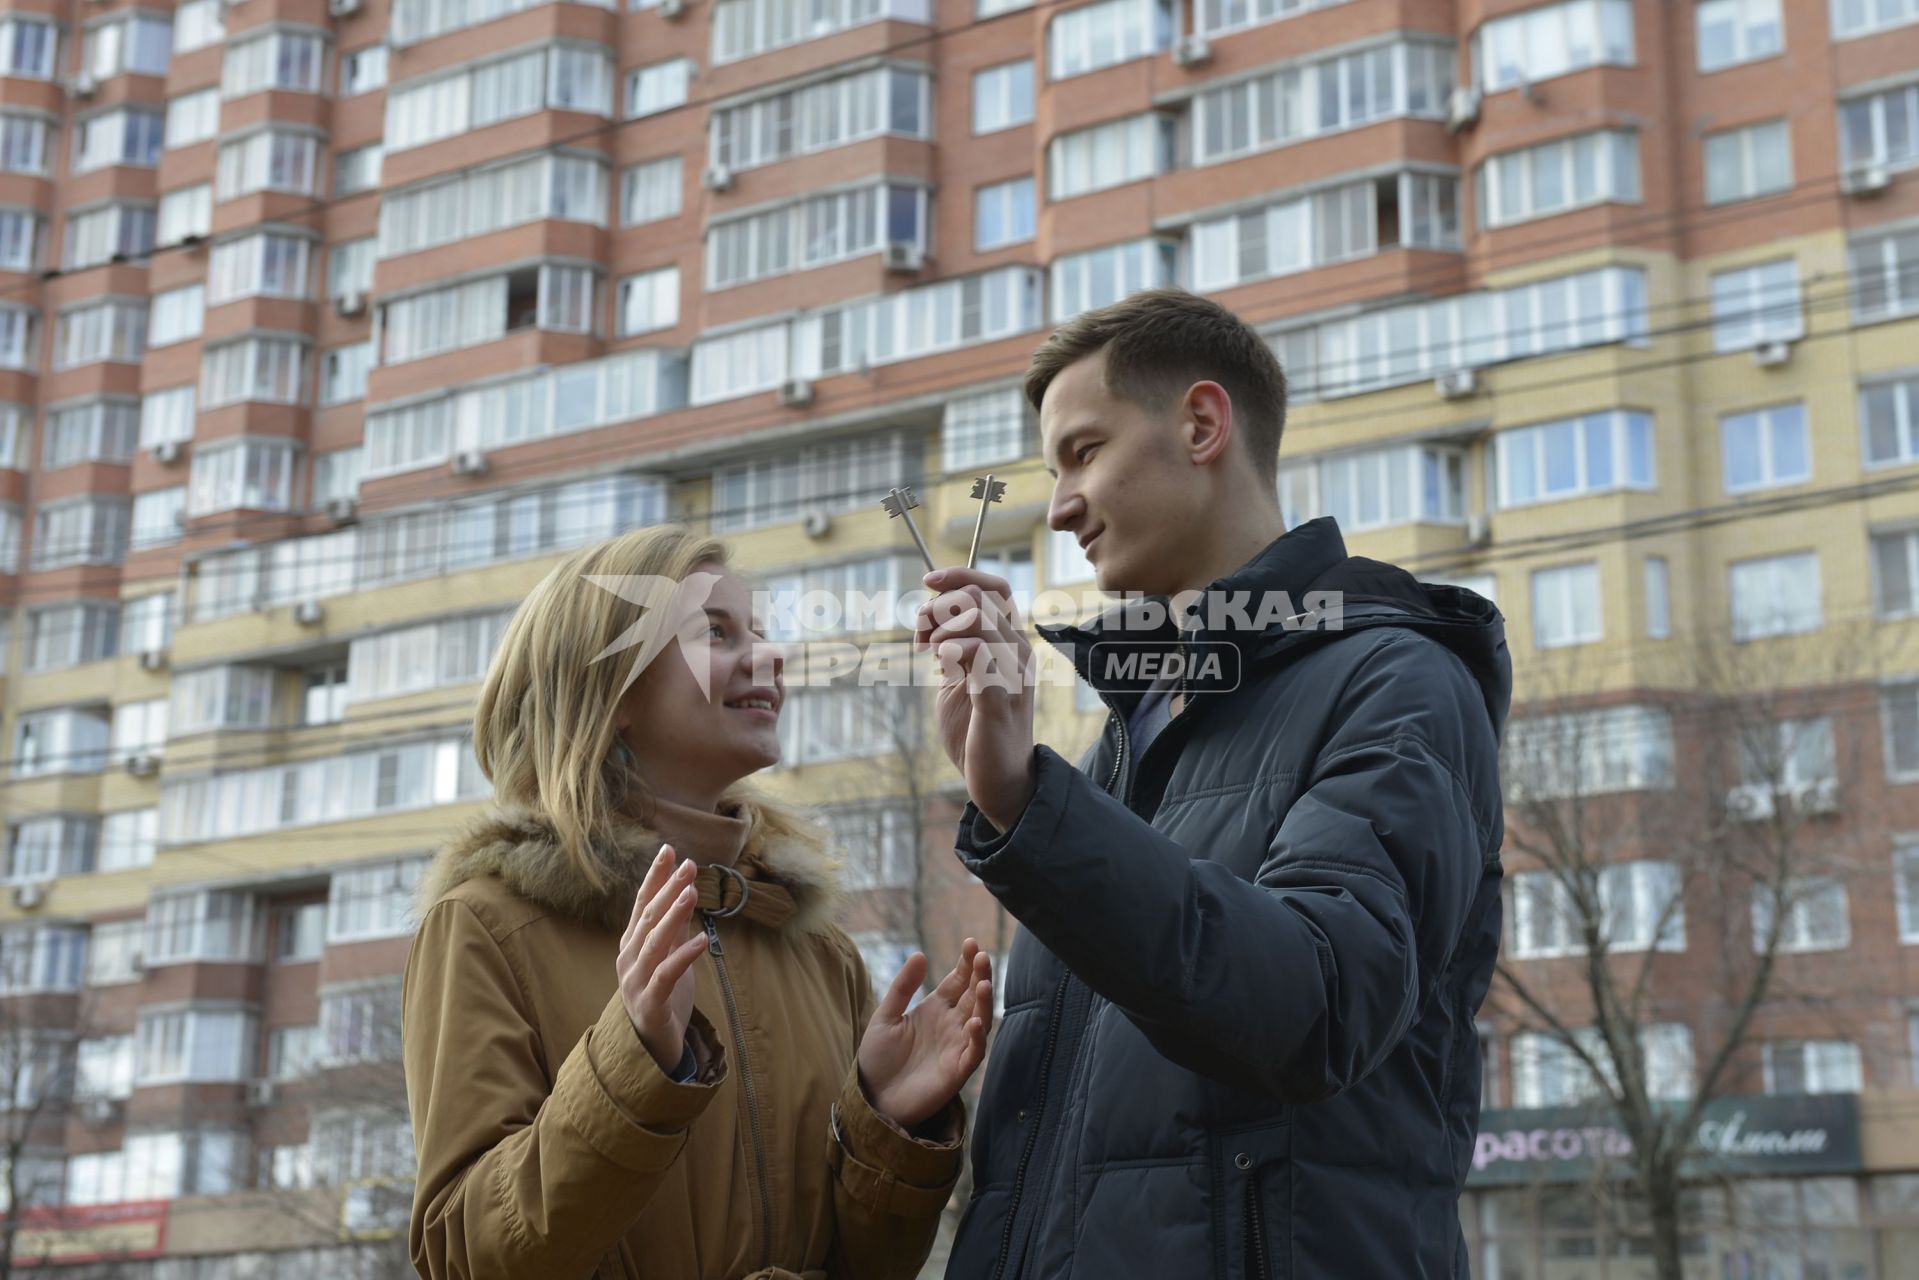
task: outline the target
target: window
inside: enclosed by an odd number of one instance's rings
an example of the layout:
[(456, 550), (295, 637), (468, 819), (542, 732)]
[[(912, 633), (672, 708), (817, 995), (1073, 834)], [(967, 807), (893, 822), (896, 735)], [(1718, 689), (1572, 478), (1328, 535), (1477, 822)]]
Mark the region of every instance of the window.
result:
[[(1548, 1033), (1524, 1032), (1511, 1039), (1512, 1083), (1511, 1105), (1517, 1108), (1537, 1108), (1576, 1105), (1604, 1097), (1613, 1078), (1613, 1063), (1598, 1030), (1583, 1028), (1574, 1033), (1587, 1057), (1599, 1066), (1606, 1079), (1598, 1079), (1569, 1045)], [(1690, 1029), (1680, 1024), (1651, 1024), (1638, 1031), (1639, 1048), (1645, 1064), (1647, 1091), (1657, 1099), (1681, 1100), (1691, 1095), (1693, 1058)]]
[(362, 342), (328, 350), (323, 354), (320, 403), (324, 406), (364, 399), (372, 360), (372, 342)]
[(218, 305), (249, 296), (308, 297), (310, 241), (300, 235), (264, 232), (218, 243), (212, 249), (208, 274), (208, 302)]
[(124, 1034), (80, 1040), (77, 1048), (74, 1092), (76, 1099), (125, 1099), (130, 1096), (133, 1086), (135, 1053), (133, 1036)]
[(204, 287), (198, 283), (154, 294), (152, 299), (147, 336), (148, 349), (199, 337), (202, 331), (204, 308)]
[(311, 1134), (315, 1182), (325, 1187), (363, 1179), (412, 1178), (414, 1166), (414, 1143), (407, 1117), (384, 1112), (319, 1111), (313, 1118)]
[(314, 135), (267, 129), (220, 145), (217, 155), (216, 182), (219, 199), (223, 201), (262, 191), (274, 191), (303, 195), (317, 194), (316, 179), (320, 141)]
[(1024, 458), (1031, 452), (1035, 434), (1029, 424), (1025, 398), (1017, 386), (948, 399), (944, 405), (941, 433), (941, 467), (946, 472), (958, 472)]
[(384, 145), (394, 153), (549, 108), (587, 112), (605, 117), (612, 115), (613, 62), (605, 48), (557, 44), (518, 50), (503, 57), (430, 78), (389, 87)]
[(410, 918), (411, 895), (429, 859), (421, 857), (373, 864), (334, 872), (329, 891), (327, 944), (335, 945), (410, 934), (415, 924)]
[(127, 599), (122, 606), (122, 652), (141, 653), (166, 649), (171, 637), (174, 596), (172, 591), (163, 591)]
[(142, 400), (139, 445), (144, 448), (163, 442), (190, 440), (193, 432), (195, 391), (192, 385), (188, 385), (148, 393)]
[(195, 1081), (240, 1081), (252, 1077), (252, 1050), (257, 1034), (257, 1016), (245, 1010), (190, 1007), (158, 1010), (143, 1007), (138, 1020), (136, 1082), (141, 1085)]
[(1449, 176), (1419, 173), (1403, 174), (1339, 186), (1192, 225), (1191, 269), (1194, 287), (1204, 290), (1228, 288), (1257, 279), (1303, 271), (1397, 247), (1459, 248), (1457, 180)]
[(1475, 37), (1475, 56), (1482, 88), (1489, 94), (1599, 65), (1631, 65), (1635, 57), (1631, 0), (1568, 0), (1519, 11), (1484, 23)]
[(1048, 584), (1053, 586), (1094, 582), (1097, 571), (1086, 557), (1073, 530), (1050, 530), (1047, 538), (1046, 575)]
[(1059, 80), (1163, 51), (1170, 44), (1173, 21), (1171, 0), (1102, 0), (1059, 13), (1049, 25), (1049, 79)]
[(1282, 516), (1289, 528), (1321, 515), (1334, 516), (1344, 531), (1353, 532), (1420, 522), (1454, 523), (1464, 519), (1464, 458), (1458, 450), (1419, 445), (1384, 448), (1286, 463), (1279, 472), (1279, 493)]
[(922, 250), (926, 249), (931, 198), (926, 188), (876, 184), (811, 196), (709, 224), (706, 239), (706, 274), (709, 288), (718, 289), (876, 252), (885, 245), (898, 243)]
[(1904, 465), (1919, 460), (1919, 375), (1896, 380), (1867, 384), (1861, 388), (1859, 410), (1864, 436), (1865, 461), (1869, 467)]
[(10, 13), (0, 21), (0, 73), (49, 80), (56, 75), (59, 29), (53, 22), (28, 15)]
[(383, 303), (380, 308), (385, 347), (382, 364), (398, 364), (496, 340), (512, 329), (532, 326), (559, 331), (587, 331), (592, 321), (595, 278), (590, 268), (548, 265), (425, 291)]
[(16, 926), (0, 930), (0, 994), (11, 995), (39, 992), (75, 991), (80, 988), (85, 966), (87, 935), (86, 929), (55, 926)]
[(626, 79), (626, 118), (630, 119), (653, 114), (686, 104), (690, 82), (693, 74), (693, 63), (689, 59), (677, 58), (628, 72)]
[(0, 882), (15, 884), (49, 881), (57, 877), (90, 873), (95, 869), (99, 824), (93, 819), (62, 815), (27, 819), (8, 829), (4, 870)]
[(201, 407), (210, 409), (247, 400), (298, 405), (302, 402), (305, 347), (299, 340), (289, 339), (250, 338), (206, 349), (203, 355)]
[(1663, 709), (1646, 706), (1624, 706), (1591, 711), (1529, 717), (1513, 722), (1503, 759), (1509, 796), (1530, 799), (1556, 799), (1669, 787), (1673, 776), (1673, 742), (1670, 716)]
[(1670, 578), (1667, 560), (1661, 556), (1647, 556), (1644, 562), (1645, 617), (1648, 638), (1665, 639), (1671, 636)]
[(113, 709), (107, 761), (108, 765), (119, 765), (141, 756), (158, 755), (165, 744), (167, 735), (167, 699), (161, 698), (120, 704)]
[(1832, 0), (1832, 22), (1835, 38), (1848, 38), (1919, 21), (1919, 0)]
[(186, 485), (175, 485), (136, 494), (132, 502), (132, 522), (130, 536), (130, 550), (143, 550), (177, 541), (183, 536), (186, 513)]
[(327, 292), (329, 298), (339, 299), (351, 294), (364, 296), (371, 292), (377, 252), (377, 240), (368, 238), (336, 243), (329, 247), (327, 260), (328, 270)]
[(129, 1133), (122, 1149), (73, 1156), (67, 1163), (66, 1203), (77, 1205), (116, 1204), (130, 1201), (169, 1200), (185, 1195), (226, 1195), (238, 1188), (243, 1170), (244, 1136), (235, 1132), (203, 1131), (197, 1132)]
[(32, 351), (32, 341), (36, 327), (37, 313), (29, 308), (0, 305), (0, 368), (27, 369)]
[(1833, 876), (1787, 878), (1782, 892), (1776, 895), (1771, 885), (1755, 884), (1752, 893), (1753, 950), (1759, 955), (1771, 946), (1776, 912), (1783, 901), (1784, 910), (1777, 920), (1778, 933), (1776, 951), (1780, 954), (1842, 949), (1849, 945), (1850, 932), (1847, 896), (1844, 884)]
[(621, 196), (621, 225), (628, 227), (679, 216), (682, 208), (682, 162), (680, 156), (671, 156), (638, 165), (626, 170), (622, 177)]
[(310, 726), (337, 723), (343, 718), (347, 694), (347, 664), (335, 662), (307, 670), (304, 674), (301, 724)]
[(217, 89), (210, 88), (177, 96), (168, 102), (164, 130), (164, 148), (169, 149), (182, 148), (210, 140), (219, 133), (219, 94)]
[(1210, 164), (1399, 116), (1442, 118), (1453, 86), (1455, 57), (1452, 45), (1423, 42), (1376, 46), (1350, 53), (1288, 64), (1256, 76), (1203, 91), (1192, 101), (1190, 138), (1194, 164)]
[(972, 128), (976, 136), (1032, 122), (1034, 115), (1034, 69), (1031, 59), (1001, 65), (974, 73), (972, 81)]
[(1707, 204), (1720, 204), (1788, 191), (1793, 185), (1789, 127), (1784, 119), (1708, 135), (1705, 140), (1706, 194)]
[(173, 734), (180, 736), (215, 728), (265, 728), (272, 722), (276, 675), (271, 667), (225, 665), (181, 672), (172, 681), (170, 711)]
[[(1271, 22), (1311, 10), (1346, 2), (1344, 0), (1210, 0), (1200, 0), (1193, 11), (1198, 34), (1213, 35)], [(980, 0), (979, 13), (982, 18), (990, 11), (1004, 11), (1025, 7), (1024, 0), (1008, 3), (1004, 0)]]
[(173, 48), (175, 52), (186, 52), (216, 44), (225, 39), (224, 16), (224, 0), (181, 0), (174, 10), (173, 33)]
[(1794, 341), (1804, 335), (1797, 264), (1795, 259), (1785, 260), (1713, 275), (1711, 281), (1712, 319), (1715, 351), (1723, 352), (1745, 350), (1763, 341)]
[(1052, 320), (1060, 323), (1084, 311), (1108, 305), (1141, 290), (1173, 284), (1177, 277), (1177, 245), (1170, 240), (1144, 239), (1055, 258), (1050, 266)]
[(1763, 1047), (1764, 1087), (1768, 1095), (1793, 1095), (1827, 1093), (1858, 1093), (1863, 1086), (1859, 1046), (1844, 1040), (1769, 1041)]
[(1507, 226), (1602, 202), (1638, 202), (1640, 198), (1638, 135), (1624, 130), (1601, 130), (1490, 157), (1477, 171), (1481, 224), (1487, 227)]
[(856, 890), (911, 887), (915, 880), (912, 813), (904, 807), (866, 807), (829, 809), (822, 815), (833, 847), (847, 861), (846, 888)]
[(876, 555), (832, 564), (807, 566), (767, 575), (754, 603), (763, 611), (762, 623), (769, 641), (794, 642), (833, 636), (859, 635), (881, 632), (897, 633), (900, 625), (895, 608), (903, 583), (911, 581), (911, 565), (900, 556)]
[(1888, 777), (1895, 781), (1908, 781), (1919, 777), (1919, 682), (1904, 681), (1883, 686), (1880, 692), (1880, 711), (1885, 747)]
[(0, 113), (0, 170), (37, 175), (46, 174), (48, 165), (48, 144), (51, 127), (48, 121), (40, 117), (11, 112)]
[(1728, 415), (1721, 420), (1722, 461), (1725, 490), (1731, 495), (1802, 483), (1812, 478), (1808, 426), (1803, 402)]
[[(1681, 884), (1676, 866), (1658, 861), (1636, 861), (1601, 867), (1596, 870), (1597, 925), (1608, 951), (1685, 951), (1685, 927)], [(1521, 959), (1584, 954), (1585, 921), (1568, 880), (1553, 872), (1522, 872), (1512, 876), (1512, 955)]]
[(27, 609), (26, 615), (26, 641), (22, 661), (22, 672), (35, 673), (56, 670), (113, 657), (117, 651), (120, 612), (117, 606), (109, 602), (80, 601)]
[(319, 1029), (317, 1025), (307, 1024), (272, 1028), (269, 1032), (267, 1078), (277, 1081), (299, 1079), (311, 1073), (319, 1058)]
[(154, 894), (149, 901), (144, 956), (148, 966), (189, 961), (248, 961), (259, 952), (254, 899), (246, 893), (229, 891), (191, 891)]
[(1047, 167), (1050, 200), (1059, 201), (1141, 180), (1173, 169), (1176, 157), (1176, 126), (1172, 116), (1146, 113), (1055, 136), (1048, 144)]
[(319, 453), (314, 456), (313, 503), (316, 507), (337, 499), (352, 500), (358, 497), (363, 467), (364, 449), (358, 445)]
[(1036, 232), (1035, 186), (1033, 176), (1027, 176), (978, 188), (976, 192), (975, 223), (975, 250), (984, 252), (1032, 240)]
[(47, 470), (83, 462), (125, 463), (131, 459), (138, 427), (138, 406), (134, 401), (114, 399), (63, 404), (48, 410), (41, 464)]
[[(106, 814), (101, 821), (98, 871), (104, 873), (152, 865), (157, 850), (158, 828), (158, 808), (146, 808)], [(99, 932), (96, 927), (96, 947)], [(137, 948), (138, 933), (134, 935)]]
[(335, 159), (334, 195), (341, 196), (371, 190), (379, 186), (383, 154), (383, 148), (379, 143), (339, 152)]
[(0, 209), (0, 269), (27, 272), (39, 270), (41, 260), (40, 248), (44, 229), (42, 218), (21, 210)]
[(1855, 317), (1861, 324), (1919, 311), (1919, 229), (1900, 233), (1854, 240), (1849, 253)]
[(1780, 0), (1702, 0), (1695, 9), (1699, 71), (1709, 72), (1771, 56), (1784, 50), (1784, 38)]
[(1739, 775), (1742, 786), (1786, 795), (1836, 780), (1837, 772), (1835, 746), (1830, 718), (1789, 719), (1772, 725), (1754, 726), (1738, 733)]
[(320, 93), (327, 48), (325, 37), (317, 33), (287, 30), (267, 30), (230, 42), (225, 51), (221, 95), (229, 99), (267, 90)]
[(120, 564), (125, 556), (131, 505), (124, 499), (92, 497), (59, 501), (40, 506), (36, 511), (31, 566), (37, 570), (80, 564)]
[(1598, 642), (1603, 637), (1598, 569), (1596, 564), (1589, 563), (1536, 571), (1532, 574), (1534, 638), (1535, 648), (1544, 649)]
[(1732, 637), (1738, 641), (1812, 632), (1822, 625), (1819, 566), (1816, 553), (1804, 552), (1790, 555), (1737, 562), (1729, 567)]
[(166, 117), (158, 111), (127, 108), (118, 108), (82, 119), (74, 127), (73, 173), (79, 174), (117, 165), (156, 167), (163, 145)]
[(898, 724), (903, 710), (901, 699), (913, 690), (894, 687), (844, 685), (836, 687), (814, 686), (789, 689), (779, 725), (782, 767), (788, 768), (836, 760), (865, 758), (896, 749), (893, 725)]
[[(606, 214), (606, 168), (599, 158), (567, 154), (536, 155), (476, 169), (400, 190), (382, 192), (378, 255), (393, 257), (539, 219), (559, 219), (604, 226)], [(372, 254), (368, 253), (367, 280), (370, 285)]]
[(388, 65), (388, 48), (384, 45), (375, 45), (342, 54), (340, 70), (340, 97), (353, 96), (383, 87), (387, 83)]
[(1873, 581), (1875, 616), (1881, 619), (1892, 619), (1913, 615), (1919, 590), (1919, 529), (1874, 533), (1870, 540), (1874, 577)]
[(350, 642), (346, 699), (350, 703), (400, 696), (433, 688), (474, 683), (483, 678), (510, 614), (486, 613), (442, 620), (357, 638)]
[(714, 531), (734, 533), (798, 520), (805, 509), (820, 509), (831, 515), (865, 508), (866, 494), (913, 482), (905, 443), (896, 433), (828, 442), (799, 451), (769, 453), (718, 468), (712, 477)]
[(0, 402), (0, 468), (25, 470), (28, 460), (28, 412), (24, 406)]
[(713, 10), (712, 61), (717, 64), (747, 57), (883, 19), (931, 24), (931, 6), (924, 0), (832, 0), (803, 7), (792, 0), (716, 0)]
[(680, 279), (678, 266), (653, 270), (628, 277), (619, 284), (619, 336), (632, 336), (675, 327), (679, 324)]
[(148, 207), (108, 203), (68, 215), (65, 234), (65, 266), (71, 271), (118, 260), (143, 260), (149, 255), (155, 244), (156, 222), (154, 210)]
[(169, 19), (138, 13), (125, 13), (86, 28), (82, 67), (99, 81), (123, 73), (164, 76), (168, 71), (172, 42), (172, 27)]
[(399, 982), (387, 981), (321, 990), (320, 996), (320, 1031), (321, 1063), (326, 1066), (397, 1061), (400, 1055), (401, 1014)]
[(1841, 101), (1839, 105), (1842, 156), (1845, 168), (1855, 170), (1872, 165), (1903, 167), (1919, 161), (1919, 82)]
[(160, 200), (156, 243), (160, 245), (176, 245), (191, 237), (206, 237), (211, 231), (212, 190), (211, 184), (199, 184), (163, 194)]
[(1499, 433), (1495, 438), (1496, 507), (1506, 508), (1627, 488), (1651, 489), (1655, 486), (1651, 416), (1640, 412), (1612, 411)]
[(242, 440), (211, 445), (196, 450), (193, 456), (187, 510), (191, 518), (229, 510), (283, 511), (289, 509), (291, 480), (297, 457), (296, 447), (287, 441)]
[(931, 81), (928, 72), (899, 67), (875, 67), (752, 98), (714, 111), (710, 131), (711, 163), (729, 171), (746, 169), (880, 135), (931, 138)]

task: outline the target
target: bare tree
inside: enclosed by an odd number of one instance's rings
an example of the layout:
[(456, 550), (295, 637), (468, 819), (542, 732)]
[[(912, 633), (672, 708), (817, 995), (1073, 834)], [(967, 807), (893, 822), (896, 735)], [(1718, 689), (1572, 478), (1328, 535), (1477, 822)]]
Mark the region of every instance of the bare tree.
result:
[[(1659, 1280), (1681, 1280), (1682, 1191), (1697, 1172), (1687, 1164), (1707, 1108), (1749, 1076), (1764, 1019), (1780, 1011), (1833, 1010), (1837, 993), (1809, 985), (1789, 956), (1804, 931), (1821, 928), (1847, 878), (1863, 865), (1870, 801), (1852, 764), (1871, 718), (1868, 637), (1826, 632), (1817, 647), (1781, 638), (1737, 644), (1718, 636), (1685, 649), (1669, 694), (1624, 707), (1571, 670), (1544, 673), (1549, 693), (1513, 722), (1504, 754), (1513, 937), (1523, 953), (1503, 952), (1491, 1001), (1506, 1028), (1533, 1032), (1579, 1075), (1594, 1103), (1610, 1111), (1629, 1142), (1613, 1170), (1596, 1170), (1596, 1186), (1618, 1173), (1643, 1203)], [(1676, 1005), (1669, 991), (1681, 981), (1709, 991), (1702, 1006)], [(1667, 1031), (1680, 1016), (1691, 1024), (1685, 1037)]]

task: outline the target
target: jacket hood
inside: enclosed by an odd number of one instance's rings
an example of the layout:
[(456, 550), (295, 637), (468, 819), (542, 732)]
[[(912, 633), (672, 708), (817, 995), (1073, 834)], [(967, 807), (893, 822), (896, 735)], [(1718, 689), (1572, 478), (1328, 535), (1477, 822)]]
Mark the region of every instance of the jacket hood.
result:
[(1239, 569), (1209, 585), (1182, 625), (1171, 618), (1165, 596), (1121, 602), (1084, 626), (1039, 626), (1035, 630), (1070, 657), (1081, 677), (1111, 692), (1123, 708), (1135, 700), (1150, 681), (1091, 680), (1093, 646), (1103, 640), (1174, 644), (1231, 645), (1238, 659), (1210, 688), (1205, 674), (1195, 674), (1185, 684), (1191, 697), (1228, 694), (1240, 676), (1265, 663), (1283, 660), (1307, 648), (1380, 626), (1397, 626), (1421, 632), (1457, 654), (1476, 679), (1496, 735), (1502, 736), (1510, 705), (1512, 674), (1502, 615), (1493, 603), (1466, 588), (1421, 582), (1399, 566), (1348, 554), (1335, 519), (1326, 516), (1298, 526), (1273, 541)]
[[(645, 823), (628, 820), (604, 835), (591, 851), (604, 887), (596, 888), (571, 861), (548, 817), (532, 809), (496, 806), (471, 823), (438, 852), (423, 875), (415, 897), (419, 916), (451, 891), (468, 882), (492, 875), (513, 893), (557, 915), (619, 931), (624, 930), (645, 874), (663, 839)], [(750, 790), (734, 789), (721, 805), (747, 818), (748, 829), (736, 868), (749, 880), (775, 881), (791, 894), (796, 910), (781, 928), (819, 933), (833, 922), (839, 903), (839, 862), (831, 854), (819, 829), (792, 809)]]

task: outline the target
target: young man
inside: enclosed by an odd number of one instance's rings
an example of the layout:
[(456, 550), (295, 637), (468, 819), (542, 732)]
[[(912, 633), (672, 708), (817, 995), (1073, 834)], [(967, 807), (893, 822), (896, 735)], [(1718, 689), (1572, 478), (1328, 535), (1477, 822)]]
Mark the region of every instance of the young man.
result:
[[(1104, 591), (1163, 597), (1203, 591), (1183, 635), (1174, 620), (1143, 630), (1118, 606), (1087, 627), (1040, 628), (1102, 692), (1112, 719), (1078, 770), (1033, 739), (1033, 687), (1008, 676), (1034, 664), (999, 577), (958, 568), (927, 576), (938, 596), (921, 614), (916, 639), (941, 656), (940, 733), (970, 792), (956, 851), (1023, 927), (1011, 953), (1003, 1025), (989, 1061), (973, 1150), (974, 1189), (950, 1259), (952, 1280), (1091, 1280), (1214, 1277), (1408, 1280), (1469, 1274), (1456, 1207), (1478, 1123), (1480, 1057), (1473, 1019), (1490, 983), (1500, 930), (1498, 739), (1510, 698), (1510, 669), (1498, 611), (1470, 591), (1423, 585), (1393, 566), (1348, 556), (1331, 518), (1285, 532), (1276, 498), (1276, 461), (1285, 412), (1285, 379), (1267, 345), (1231, 312), (1190, 293), (1144, 292), (1065, 324), (1036, 352), (1026, 382), (1055, 484), (1048, 524), (1077, 535)], [(1108, 678), (1113, 637), (1224, 661), (1175, 687)]]

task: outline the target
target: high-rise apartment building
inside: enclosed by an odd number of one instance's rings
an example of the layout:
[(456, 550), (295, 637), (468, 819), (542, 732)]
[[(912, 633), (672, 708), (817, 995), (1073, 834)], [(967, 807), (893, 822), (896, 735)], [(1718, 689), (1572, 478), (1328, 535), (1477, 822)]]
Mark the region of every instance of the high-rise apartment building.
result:
[[(157, 1278), (345, 1275), (380, 1264), (335, 1242), (403, 1235), (411, 1137), (394, 1098), (394, 999), (419, 868), (487, 793), (464, 740), (472, 697), (508, 613), (565, 549), (645, 523), (681, 519), (731, 538), (741, 565), (775, 590), (911, 590), (919, 562), (876, 499), (912, 484), (937, 555), (964, 558), (978, 473), (1009, 480), (983, 555), (1025, 594), (1091, 580), (1074, 539), (1044, 527), (1048, 486), (1018, 379), (1049, 326), (1140, 288), (1178, 283), (1218, 298), (1267, 333), (1294, 386), (1280, 485), (1288, 520), (1337, 515), (1353, 549), (1483, 591), (1505, 609), (1520, 682), (1515, 735), (1582, 724), (1604, 748), (1580, 774), (1608, 803), (1675, 791), (1729, 757), (1685, 707), (1708, 683), (1696, 651), (1780, 657), (1766, 690), (1802, 689), (1808, 746), (1792, 766), (1822, 829), (1851, 833), (1858, 856), (1805, 899), (1781, 973), (1843, 991), (1813, 1013), (1769, 1005), (1730, 1093), (1765, 1107), (1847, 1097), (1822, 1161), (1760, 1163), (1736, 1189), (1781, 1235), (1697, 1235), (1696, 1275), (1919, 1277), (1919, 654), (1909, 654), (1919, 573), (1919, 0), (674, 0), (544, 3), (533, 0), (16, 0), (0, 19), (0, 873), (0, 1058), (9, 1058), (8, 1152), (32, 1255)], [(965, 927), (1003, 949), (1010, 926), (944, 850), (959, 795), (928, 741), (901, 743), (911, 708), (860, 690), (804, 689), (786, 704), (780, 786), (823, 804), (862, 891), (851, 924), (877, 967), (919, 936), (944, 951)], [(1650, 1277), (1633, 1222), (1597, 1218), (1553, 1135), (1527, 1118), (1582, 1096), (1576, 1063), (1488, 1007), (1485, 1097), (1495, 1132), (1549, 1137), (1482, 1163), (1464, 1208), (1476, 1272), (1511, 1280)], [(1669, 874), (1655, 839), (1617, 871), (1621, 950), (1661, 950), (1661, 1011), (1647, 1053), (1682, 1096), (1726, 1000), (1706, 953), (1744, 945), (1760, 910), (1689, 891), (1679, 935), (1653, 918)], [(1577, 947), (1548, 910), (1556, 891), (1515, 847), (1507, 963), (1578, 1006)], [(1099, 730), (1098, 698), (1048, 689), (1041, 732), (1075, 748)], [(1792, 802), (1746, 781), (1747, 805)]]

